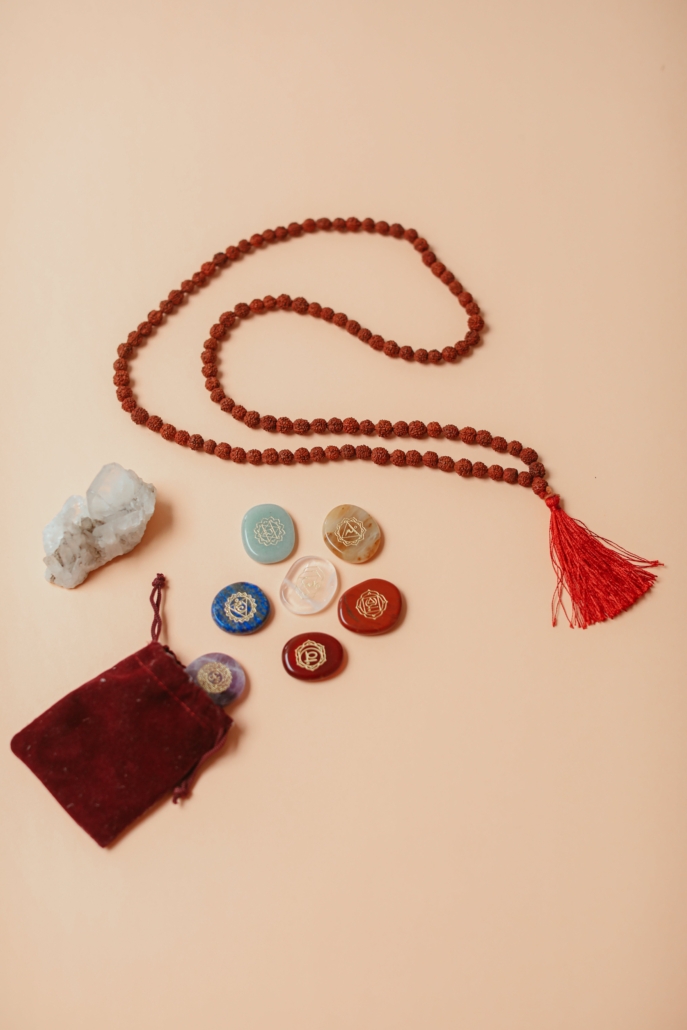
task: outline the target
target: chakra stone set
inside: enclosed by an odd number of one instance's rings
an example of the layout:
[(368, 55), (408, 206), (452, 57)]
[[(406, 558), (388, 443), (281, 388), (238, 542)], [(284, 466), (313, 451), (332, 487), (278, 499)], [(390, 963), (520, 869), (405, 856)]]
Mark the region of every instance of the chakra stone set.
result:
[[(384, 633), (393, 628), (401, 613), (402, 599), (397, 586), (383, 579), (369, 579), (346, 590), (339, 599), (338, 616), (342, 626), (353, 632), (367, 635)], [(285, 574), (279, 593), (281, 602), (293, 614), (304, 616), (319, 613), (333, 600), (338, 588), (338, 576), (335, 566), (327, 559), (312, 555), (298, 558)], [(290, 557), (296, 542), (295, 527), (289, 513), (277, 505), (263, 504), (251, 508), (243, 517), (241, 531), (243, 546), (248, 555), (260, 564), (271, 565)], [(349, 563), (360, 564), (373, 558), (381, 545), (381, 531), (375, 519), (361, 508), (350, 504), (337, 506), (326, 517), (322, 530), (325, 543), (336, 556)], [(219, 591), (212, 603), (212, 617), (219, 627), (229, 633), (239, 635), (252, 634), (264, 626), (270, 614), (270, 602), (261, 588), (249, 582), (235, 582)], [(344, 649), (337, 639), (326, 633), (313, 632), (296, 635), (285, 644), (282, 653), (282, 664), (290, 675), (300, 679), (323, 679), (339, 671), (344, 659)], [(238, 664), (228, 656), (211, 654), (196, 660), (187, 670), (196, 683), (208, 692), (216, 704), (227, 704), (237, 697), (230, 692), (231, 677), (227, 680), (222, 662)]]

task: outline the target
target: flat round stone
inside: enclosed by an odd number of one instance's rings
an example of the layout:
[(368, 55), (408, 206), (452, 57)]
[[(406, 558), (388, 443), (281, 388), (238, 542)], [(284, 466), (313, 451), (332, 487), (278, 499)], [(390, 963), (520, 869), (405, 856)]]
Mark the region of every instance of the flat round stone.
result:
[(297, 615), (307, 615), (316, 613), (324, 609), (334, 597), (338, 587), (338, 576), (334, 565), (327, 559), (315, 556), (306, 556), (297, 560), (288, 571), (281, 585), (280, 596), (282, 602), (288, 610)]
[(340, 642), (329, 634), (317, 632), (301, 634), (290, 639), (284, 646), (282, 653), (282, 662), (287, 672), (296, 678), (307, 680), (321, 679), (332, 675), (338, 671), (343, 661), (344, 651)]
[(206, 692), (215, 704), (224, 706), (236, 701), (243, 692), (246, 684), (246, 678), (244, 670), (234, 658), (222, 653), (208, 653), (197, 658), (186, 667), (186, 673), (193, 681)]
[(277, 563), (287, 558), (293, 551), (295, 544), (295, 532), (293, 520), (286, 510), (276, 504), (262, 504), (250, 508), (244, 515), (241, 528), (242, 542), (247, 553), (255, 560), (264, 564)]
[(226, 587), (217, 594), (212, 603), (212, 617), (218, 626), (229, 633), (240, 634), (247, 634), (257, 631), (263, 626), (269, 614), (270, 604), (266, 596), (260, 588), (253, 584), (245, 582), (237, 582)]
[(363, 563), (374, 557), (381, 543), (381, 531), (379, 525), (367, 512), (355, 505), (345, 504), (332, 509), (326, 517), (323, 526), (323, 536), (327, 545), (337, 556), (346, 561), (354, 563)]
[(380, 634), (388, 631), (395, 625), (401, 613), (402, 597), (397, 587), (389, 581), (373, 578), (360, 583), (346, 590), (339, 599), (338, 608), (338, 617), (343, 626), (354, 632), (364, 634)]

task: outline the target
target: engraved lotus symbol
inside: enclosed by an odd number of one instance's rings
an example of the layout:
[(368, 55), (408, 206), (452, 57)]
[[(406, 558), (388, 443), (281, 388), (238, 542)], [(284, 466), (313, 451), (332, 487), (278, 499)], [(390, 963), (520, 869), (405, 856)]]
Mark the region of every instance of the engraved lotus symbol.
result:
[(344, 547), (354, 546), (358, 544), (364, 539), (366, 532), (365, 526), (360, 520), (353, 516), (348, 516), (341, 520), (337, 525), (335, 531), (335, 537)]
[(302, 668), (308, 671), (314, 671), (319, 668), (325, 663), (327, 658), (326, 649), (323, 644), (310, 640), (306, 640), (296, 648), (295, 653), (296, 662)]
[(283, 540), (286, 534), (286, 530), (283, 524), (277, 517), (267, 516), (257, 522), (254, 528), (254, 535), (260, 544), (267, 546), (272, 546), (277, 544)]
[(325, 579), (323, 571), (317, 565), (306, 565), (297, 580), (297, 586), (300, 592), (311, 598), (314, 597), (323, 584)]
[(356, 603), (356, 610), (364, 617), (374, 620), (383, 615), (387, 607), (388, 602), (385, 596), (376, 590), (367, 589), (361, 594)]
[(225, 602), (224, 607), (224, 613), (230, 621), (237, 623), (245, 623), (250, 621), (255, 615), (257, 611), (257, 605), (255, 599), (249, 594), (241, 590), (230, 595)]
[(219, 662), (207, 662), (199, 671), (197, 675), (197, 679), (200, 686), (207, 692), (213, 694), (221, 694), (231, 686), (232, 678), (232, 671), (226, 666)]

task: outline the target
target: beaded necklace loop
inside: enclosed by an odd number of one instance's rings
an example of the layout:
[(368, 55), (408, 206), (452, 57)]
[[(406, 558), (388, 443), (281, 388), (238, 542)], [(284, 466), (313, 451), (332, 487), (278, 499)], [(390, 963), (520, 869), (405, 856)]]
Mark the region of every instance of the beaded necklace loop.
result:
[[(226, 394), (219, 381), (217, 359), (219, 344), (245, 319), (279, 310), (310, 316), (334, 325), (388, 357), (425, 364), (452, 363), (469, 355), (486, 327), (479, 305), (416, 230), (383, 221), (321, 218), (268, 229), (220, 252), (169, 294), (119, 346), (113, 379), (121, 405), (135, 423), (160, 434), (163, 439), (240, 464), (267, 465), (367, 459), (378, 465), (421, 466), (523, 486), (545, 500), (550, 511), (550, 546), (557, 582), (553, 607), (553, 625), (562, 606), (571, 625), (585, 627), (619, 614), (650, 589), (657, 577), (646, 570), (661, 563), (642, 559), (596, 535), (564, 512), (547, 481), (545, 468), (535, 449), (486, 431), (435, 422), (370, 420), (277, 417), (246, 409)], [(446, 286), (468, 316), (465, 337), (441, 350), (401, 346), (369, 330), (342, 312), (284, 294), (236, 304), (233, 310), (222, 313), (210, 329), (201, 356), (203, 377), (212, 402), (251, 429), (297, 436), (328, 433), (380, 438), (445, 439), (478, 446), (521, 460), (526, 470), (438, 454), (433, 450), (372, 448), (366, 444), (289, 449), (234, 447), (176, 427), (136, 403), (127, 366), (137, 349), (189, 296), (204, 287), (225, 268), (264, 247), (305, 234), (332, 230), (340, 232), (368, 232), (407, 241), (420, 256), (422, 263)], [(573, 612), (569, 615), (563, 603), (563, 593), (570, 597)]]

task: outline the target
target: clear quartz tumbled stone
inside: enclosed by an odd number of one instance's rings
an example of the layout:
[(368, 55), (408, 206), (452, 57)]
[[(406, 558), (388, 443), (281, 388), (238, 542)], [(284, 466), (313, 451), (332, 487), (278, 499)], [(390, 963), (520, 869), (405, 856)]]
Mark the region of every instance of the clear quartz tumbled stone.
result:
[(315, 556), (306, 556), (297, 560), (289, 569), (280, 589), (280, 598), (285, 607), (294, 614), (301, 615), (314, 614), (322, 610), (330, 603), (338, 588), (338, 577), (335, 567), (327, 559)]

